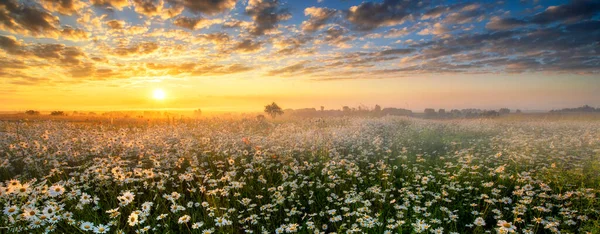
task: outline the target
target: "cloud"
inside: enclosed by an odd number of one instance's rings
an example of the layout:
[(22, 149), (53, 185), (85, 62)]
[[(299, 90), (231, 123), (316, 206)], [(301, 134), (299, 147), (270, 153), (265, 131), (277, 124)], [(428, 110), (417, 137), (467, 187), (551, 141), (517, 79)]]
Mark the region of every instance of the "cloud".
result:
[(69, 27), (64, 27), (61, 31), (61, 37), (68, 40), (75, 41), (80, 41), (87, 40), (89, 37), (89, 33), (83, 30)]
[(401, 24), (411, 15), (411, 12), (420, 9), (423, 4), (416, 1), (390, 0), (385, 0), (381, 3), (371, 2), (364, 2), (359, 5), (350, 7), (350, 8), (346, 13), (346, 19), (354, 25), (355, 29), (362, 31), (369, 31), (381, 26), (391, 26)]
[(296, 72), (304, 69), (305, 66), (303, 66), (309, 62), (305, 61), (301, 61), (303, 62), (299, 62), (293, 65), (288, 66), (278, 69), (272, 70), (267, 73), (267, 75), (271, 76), (283, 74), (288, 74)]
[(221, 23), (221, 20), (218, 19), (212, 20), (200, 17), (198, 17), (192, 18), (183, 16), (178, 18), (173, 22), (174, 25), (185, 28), (191, 30), (193, 30), (203, 28), (207, 28), (214, 24)]
[(309, 61), (302, 61), (294, 64), (277, 69), (274, 69), (267, 72), (266, 75), (271, 76), (287, 76), (285, 77), (294, 76), (298, 76), (310, 74), (322, 71), (324, 67), (312, 66), (305, 66), (311, 62)]
[(207, 76), (224, 75), (247, 72), (255, 69), (256, 68), (237, 63), (225, 65), (217, 64), (184, 63), (182, 64), (166, 64), (150, 63), (146, 63), (145, 68), (151, 72), (158, 72), (157, 75), (166, 75), (179, 76), (183, 75), (198, 76)]
[[(4, 65), (0, 67), (0, 73), (5, 72), (7, 71), (5, 70), (21, 69), (25, 69), (29, 67), (24, 63), (26, 62), (17, 59), (1, 58), (0, 59), (0, 63)], [(2, 39), (1, 37), (0, 39), (0, 47), (2, 47), (1, 43)]]
[(85, 4), (79, 1), (73, 0), (40, 0), (41, 5), (46, 9), (53, 12), (57, 12), (64, 15), (73, 15), (77, 14), (79, 10), (85, 6)]
[(166, 7), (164, 0), (134, 0), (132, 1), (134, 8), (135, 12), (148, 17), (153, 17), (158, 16), (164, 19), (168, 19), (176, 16), (182, 13), (184, 9), (184, 5), (175, 5), (171, 7)]
[(221, 66), (213, 67), (212, 68), (208, 70), (204, 70), (201, 68), (197, 69), (193, 74), (198, 74), (199, 72), (203, 74), (218, 75), (224, 75), (247, 72), (255, 69), (255, 68), (241, 64), (237, 63), (239, 64), (234, 64), (225, 66)]
[(98, 67), (93, 63), (84, 63), (70, 68), (67, 71), (70, 77), (75, 79), (68, 80), (68, 82), (76, 83), (87, 80), (91, 80), (95, 81), (99, 80), (120, 79), (126, 79), (126, 78), (139, 75), (127, 68), (118, 68)]
[(66, 46), (62, 44), (35, 44), (29, 45), (19, 42), (14, 38), (4, 36), (0, 36), (0, 49), (4, 50), (8, 54), (12, 55), (16, 58), (25, 59), (32, 61), (33, 58), (38, 59), (42, 59), (43, 61), (52, 62), (52, 64), (59, 66), (80, 64), (82, 59), (87, 57), (85, 53), (78, 47)]
[(250, 27), (253, 23), (251, 22), (238, 20), (234, 19), (231, 19), (223, 23), (222, 27), (227, 29), (228, 28), (246, 28)]
[(325, 8), (310, 7), (305, 9), (304, 14), (310, 17), (308, 20), (303, 22), (301, 26), (302, 30), (306, 32), (313, 32), (318, 30), (322, 28), (327, 22), (330, 19), (336, 15), (338, 11), (333, 9)]
[(200, 43), (204, 43), (206, 42), (221, 46), (229, 43), (231, 39), (229, 35), (227, 33), (219, 32), (221, 33), (217, 33), (203, 34), (198, 36), (198, 41), (202, 42)]
[[(351, 41), (351, 40), (355, 39), (355, 36), (347, 35), (350, 31), (340, 26), (333, 26), (325, 30), (324, 37), (322, 41), (330, 45), (335, 46), (339, 48), (349, 48), (350, 46), (347, 42)], [(321, 41), (317, 41), (318, 44)]]
[(600, 28), (600, 21), (598, 20), (595, 20), (591, 21), (586, 21), (568, 25), (566, 28), (567, 31), (573, 32), (577, 32), (581, 33), (598, 31)]
[(431, 9), (430, 9), (423, 14), (421, 18), (422, 20), (433, 19), (439, 18), (443, 13), (447, 12), (450, 8), (446, 6), (438, 6)]
[(2, 36), (0, 34), (0, 48), (7, 52), (9, 54), (22, 54), (23, 52), (21, 43), (17, 41), (14, 37), (10, 37)]
[(395, 38), (404, 36), (414, 31), (414, 29), (405, 27), (401, 29), (395, 28), (393, 28), (391, 29), (385, 33), (384, 38)]
[(262, 47), (264, 43), (260, 41), (256, 41), (251, 39), (244, 39), (233, 46), (230, 51), (240, 53), (254, 53), (259, 51), (263, 49), (263, 47)]
[(415, 52), (415, 49), (409, 48), (400, 48), (396, 49), (389, 49), (385, 50), (375, 53), (375, 55), (379, 56), (383, 56), (403, 54), (409, 54)]
[(111, 21), (107, 21), (106, 24), (109, 28), (115, 30), (119, 30), (124, 28), (125, 23), (124, 21), (114, 20), (109, 20)]
[(219, 14), (234, 8), (238, 0), (166, 0), (171, 4), (176, 7), (181, 7), (182, 5), (186, 9), (192, 13), (197, 14), (214, 15)]
[(590, 19), (595, 15), (600, 14), (600, 2), (591, 0), (574, 0), (566, 4), (548, 7), (543, 11), (532, 16), (521, 19), (511, 17), (505, 18), (501, 18), (496, 16), (491, 18), (489, 22), (486, 24), (486, 28), (493, 30), (508, 30), (527, 25), (535, 24), (544, 25), (557, 22), (561, 22), (569, 24), (584, 20)]
[(37, 35), (52, 34), (57, 32), (57, 26), (59, 22), (58, 18), (53, 16), (41, 8), (31, 5), (22, 4), (14, 0), (5, 0), (0, 2), (0, 30), (13, 31), (11, 32), (28, 34), (36, 36)]
[[(55, 38), (56, 39), (61, 38), (69, 40), (78, 41), (84, 40), (88, 38), (88, 33), (84, 30), (68, 26), (60, 27), (59, 18), (52, 15), (44, 9), (32, 4), (25, 4), (12, 0), (0, 1), (0, 30), (4, 30), (19, 35), (25, 35), (39, 37)], [(53, 10), (60, 11), (65, 14), (74, 14), (78, 8), (79, 3), (75, 3), (67, 1), (63, 1), (55, 2), (55, 6), (48, 1), (44, 1), (41, 5), (46, 5)]]
[(248, 4), (245, 10), (246, 14), (252, 17), (253, 21), (253, 27), (250, 28), (250, 33), (256, 36), (260, 36), (275, 29), (279, 22), (289, 19), (291, 16), (287, 9), (280, 9), (280, 4), (278, 0), (249, 0)]
[(573, 22), (579, 20), (588, 19), (595, 15), (596, 13), (600, 12), (600, 2), (595, 0), (573, 0), (569, 3), (557, 6), (550, 6), (544, 11), (533, 16), (530, 21), (537, 24), (547, 24), (558, 21), (564, 21)]
[(485, 25), (487, 29), (496, 30), (509, 30), (523, 26), (527, 24), (527, 22), (523, 20), (521, 20), (514, 18), (501, 18), (496, 16), (491, 18), (489, 22)]
[(141, 42), (128, 47), (122, 46), (120, 46), (112, 50), (112, 54), (118, 56), (122, 57), (126, 57), (136, 55), (144, 55), (152, 53), (156, 51), (159, 47), (158, 43), (154, 42)]
[(273, 42), (273, 46), (277, 51), (275, 52), (276, 56), (293, 55), (300, 55), (304, 54), (305, 55), (314, 53), (314, 50), (305, 49), (303, 46), (312, 41), (314, 37), (302, 35), (292, 35), (292, 36), (276, 38)]
[(125, 7), (129, 5), (128, 0), (90, 0), (93, 6), (110, 11), (118, 10), (120, 11), (121, 10)]
[(426, 28), (422, 30), (417, 33), (419, 35), (435, 35), (437, 36), (445, 34), (451, 31), (451, 30), (447, 28), (444, 24), (437, 22), (439, 23), (436, 23), (431, 27)]
[(445, 17), (443, 21), (448, 24), (460, 24), (471, 23), (477, 20), (479, 21), (483, 20), (483, 15), (484, 17), (485, 12), (482, 8), (481, 5), (474, 3), (476, 4), (470, 4), (463, 7), (459, 11), (451, 13)]
[[(598, 1), (576, 0), (549, 7), (544, 1), (534, 5), (527, 1), (528, 9), (497, 9), (506, 5), (477, 3), (435, 4), (428, 0), (418, 1), (394, 0), (366, 1), (348, 9), (309, 7), (304, 9), (304, 15), (284, 23), (291, 15), (285, 4), (291, 1), (269, 0), (227, 1), (223, 0), (94, 0), (87, 2), (68, 0), (46, 0), (30, 1), (0, 0), (0, 29), (4, 32), (0, 39), (0, 79), (11, 78), (13, 84), (46, 84), (131, 77), (184, 76), (214, 76), (252, 71), (262, 66), (265, 75), (283, 77), (295, 76), (319, 79), (351, 79), (369, 77), (389, 78), (413, 74), (442, 73), (516, 73), (539, 72), (590, 74), (600, 74), (600, 20), (600, 7)], [(235, 8), (239, 1), (241, 14), (236, 10), (226, 14)], [(92, 7), (99, 7), (113, 12), (102, 12)], [(209, 27), (219, 23), (222, 27)]]

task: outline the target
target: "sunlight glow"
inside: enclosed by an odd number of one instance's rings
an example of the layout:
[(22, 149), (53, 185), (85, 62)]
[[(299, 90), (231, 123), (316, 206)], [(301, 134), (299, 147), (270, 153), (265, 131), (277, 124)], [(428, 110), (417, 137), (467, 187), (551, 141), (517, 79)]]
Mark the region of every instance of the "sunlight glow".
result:
[(153, 92), (153, 98), (156, 100), (164, 100), (166, 97), (166, 93), (161, 89), (155, 89)]

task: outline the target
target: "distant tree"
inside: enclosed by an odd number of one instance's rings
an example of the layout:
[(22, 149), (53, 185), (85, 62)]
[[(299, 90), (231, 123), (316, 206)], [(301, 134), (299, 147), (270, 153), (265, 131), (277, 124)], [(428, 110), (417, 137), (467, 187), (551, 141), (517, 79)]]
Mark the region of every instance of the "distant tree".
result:
[(62, 111), (52, 111), (50, 115), (55, 116), (65, 116), (65, 113)]
[(38, 115), (41, 113), (38, 111), (32, 110), (29, 110), (25, 111), (25, 114), (30, 115)]
[(436, 114), (435, 109), (431, 108), (427, 108), (424, 110), (425, 116), (430, 117), (436, 116)]
[(452, 109), (450, 112), (453, 118), (454, 117), (458, 117), (462, 116), (462, 114), (460, 110), (456, 109)]
[(274, 102), (272, 104), (268, 105), (265, 106), (264, 112), (271, 116), (273, 118), (274, 118), (278, 115), (282, 115), (284, 113), (282, 109)]
[(195, 117), (196, 115), (197, 117), (202, 115), (202, 110), (200, 109), (196, 109), (196, 111), (195, 109), (193, 113)]
[(351, 112), (351, 108), (347, 106), (343, 106), (342, 109), (342, 111), (346, 113)]
[(499, 116), (499, 112), (498, 112), (494, 110), (488, 110), (490, 111), (485, 111), (482, 113), (481, 114), (482, 117), (495, 117)]
[(93, 116), (97, 114), (94, 112), (89, 112), (88, 115), (92, 115)]
[(438, 115), (443, 116), (447, 113), (446, 112), (445, 109), (439, 109), (438, 111)]
[(373, 110), (373, 111), (377, 113), (381, 112), (382, 109), (380, 105), (376, 104)]
[(320, 110), (323, 111), (324, 111), (325, 106), (324, 108), (324, 106), (320, 106)]
[(265, 116), (263, 115), (257, 115), (256, 118), (257, 121), (264, 121), (265, 120)]
[(408, 116), (412, 115), (412, 111), (410, 110), (394, 108), (383, 108), (381, 112), (382, 115), (387, 115), (404, 116)]
[(521, 114), (523, 112), (519, 109), (517, 109), (516, 112), (517, 114)]
[(510, 113), (510, 109), (506, 108), (502, 108), (499, 110), (499, 114), (501, 115), (505, 115)]
[(600, 112), (600, 108), (595, 108), (588, 105), (585, 105), (580, 107), (574, 108), (566, 108), (559, 110), (552, 110), (549, 112)]

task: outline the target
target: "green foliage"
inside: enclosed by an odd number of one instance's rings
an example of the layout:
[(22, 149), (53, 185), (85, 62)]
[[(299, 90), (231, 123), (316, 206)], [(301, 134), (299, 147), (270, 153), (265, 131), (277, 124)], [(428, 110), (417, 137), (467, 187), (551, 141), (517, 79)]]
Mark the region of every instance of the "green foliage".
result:
[(283, 111), (274, 101), (272, 104), (268, 105), (265, 106), (264, 112), (271, 116), (273, 118), (274, 118), (278, 115), (283, 115), (284, 112)]
[[(503, 122), (494, 120), (450, 121), (432, 121), (403, 118), (384, 117), (375, 119), (347, 118), (330, 118), (322, 120), (287, 120), (277, 124), (251, 118), (242, 120), (202, 119), (190, 123), (146, 125), (109, 126), (62, 122), (32, 122), (18, 126), (0, 121), (0, 128), (9, 133), (0, 142), (0, 177), (2, 181), (0, 199), (6, 213), (13, 204), (19, 209), (18, 214), (0, 214), (0, 222), (7, 232), (43, 233), (47, 227), (57, 233), (92, 233), (82, 229), (82, 224), (107, 225), (114, 232), (134, 233), (147, 229), (157, 233), (198, 233), (211, 230), (215, 233), (232, 233), (273, 231), (312, 233), (317, 229), (322, 232), (393, 233), (430, 233), (435, 231), (463, 233), (481, 233), (511, 230), (539, 233), (595, 233), (599, 232), (600, 146), (599, 122)], [(54, 206), (63, 207), (54, 213), (62, 218), (55, 223), (44, 222), (38, 227), (30, 224), (35, 220), (17, 218), (27, 209), (35, 207), (40, 218), (45, 208)], [(145, 221), (132, 225), (128, 223), (134, 214)], [(64, 188), (64, 194), (50, 196), (56, 186)], [(133, 196), (130, 202), (123, 202), (129, 191)], [(473, 224), (479, 218), (486, 223), (481, 226)]]

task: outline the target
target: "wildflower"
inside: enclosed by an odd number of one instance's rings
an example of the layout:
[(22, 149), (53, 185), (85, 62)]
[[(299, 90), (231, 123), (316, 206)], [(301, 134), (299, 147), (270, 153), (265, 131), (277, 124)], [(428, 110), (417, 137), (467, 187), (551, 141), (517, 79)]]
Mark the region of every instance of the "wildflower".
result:
[(158, 221), (163, 219), (167, 217), (169, 215), (167, 214), (161, 214), (155, 219)]
[(479, 217), (475, 219), (474, 224), (477, 226), (485, 226), (486, 224), (485, 220), (481, 217)]
[(48, 191), (50, 197), (56, 197), (61, 195), (65, 192), (65, 188), (62, 186), (57, 184), (52, 186), (51, 186)]
[(94, 229), (94, 227), (93, 223), (89, 222), (83, 222), (82, 224), (81, 222), (80, 228), (85, 231), (89, 231), (93, 229)]
[(96, 226), (93, 231), (95, 233), (107, 233), (110, 229), (110, 227), (102, 224), (100, 224)]
[(430, 231), (430, 232), (434, 234), (441, 234), (445, 233), (442, 231), (445, 230), (441, 227), (439, 227), (437, 228)]
[(26, 184), (21, 184), (17, 189), (16, 191), (18, 192), (20, 196), (27, 196), (30, 192), (31, 188), (30, 190), (30, 184), (28, 183), (24, 183)]
[(144, 202), (142, 205), (142, 211), (146, 213), (150, 212), (151, 207), (153, 206), (153, 202)]
[(36, 215), (40, 213), (39, 210), (34, 207), (28, 207), (24, 209), (22, 214), (23, 218), (27, 220), (31, 220), (38, 217)]
[(13, 205), (14, 206), (9, 206), (7, 205), (4, 209), (4, 214), (8, 216), (14, 215), (15, 214), (19, 212), (19, 208), (18, 207)]
[(203, 226), (205, 224), (202, 222), (196, 222), (192, 224), (192, 229), (197, 229)]
[(116, 198), (120, 201), (120, 206), (125, 206), (129, 204), (134, 201), (135, 196), (132, 192), (128, 191), (126, 191), (120, 196)]
[(128, 219), (128, 223), (130, 226), (134, 226), (138, 224), (139, 222), (139, 216), (136, 212), (132, 212), (129, 216)]
[(507, 231), (505, 232), (512, 233), (514, 232), (518, 229), (511, 223), (507, 222), (504, 220), (499, 220), (497, 225), (498, 225), (500, 230), (503, 231)]
[(184, 215), (182, 216), (178, 219), (178, 223), (180, 224), (187, 223), (190, 221), (191, 217), (188, 215)]
[(215, 225), (219, 227), (224, 226), (231, 225), (232, 223), (232, 222), (228, 220), (223, 217), (219, 217), (214, 220), (215, 221)]
[(284, 230), (288, 233), (294, 233), (298, 231), (298, 229), (299, 225), (295, 223), (287, 225), (286, 229)]

